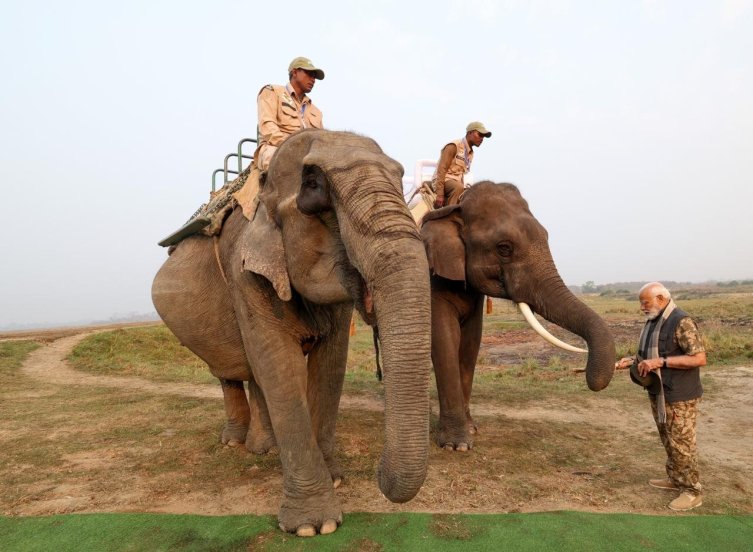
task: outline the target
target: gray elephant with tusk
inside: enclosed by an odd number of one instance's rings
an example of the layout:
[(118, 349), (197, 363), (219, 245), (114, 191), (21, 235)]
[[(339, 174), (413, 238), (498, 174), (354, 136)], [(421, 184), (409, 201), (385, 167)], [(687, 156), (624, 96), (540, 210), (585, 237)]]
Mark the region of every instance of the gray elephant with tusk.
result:
[[(308, 129), (290, 137), (276, 152), (260, 191), (258, 211), (250, 222), (237, 206), (227, 219), (218, 239), (192, 236), (179, 244), (155, 277), (151, 294), (158, 313), (181, 342), (205, 361), (213, 374), (221, 380), (228, 420), (222, 441), (246, 442), (248, 449), (262, 453), (277, 444), (283, 469), (283, 497), (278, 518), (281, 529), (303, 536), (334, 532), (342, 519), (341, 507), (333, 489), (342, 477), (334, 452), (336, 418), (346, 366), (349, 324), (354, 306), (369, 324), (378, 326), (385, 373), (385, 441), (377, 475), (381, 492), (393, 502), (407, 502), (418, 492), (426, 476), (429, 437), (430, 319), (430, 290), (428, 265), (420, 235), (402, 198), (402, 166), (384, 154), (375, 141), (350, 133)], [(245, 394), (243, 382), (248, 381), (249, 397)]]
[[(487, 182), (477, 184), (466, 191), (460, 204), (435, 210), (424, 216), (421, 231), (431, 271), (432, 303), (432, 353), (440, 410), (437, 444), (449, 450), (466, 451), (473, 446), (472, 435), (478, 430), (470, 412), (470, 400), (475, 367), (481, 340), (484, 295), (508, 299), (517, 303), (529, 323), (550, 342), (567, 349), (588, 353), (586, 376), (588, 387), (595, 391), (605, 388), (613, 376), (615, 352), (614, 340), (605, 322), (570, 292), (559, 275), (549, 250), (547, 232), (531, 213), (525, 200), (515, 185)], [(534, 312), (585, 339), (588, 351), (564, 343), (547, 332), (533, 316)]]

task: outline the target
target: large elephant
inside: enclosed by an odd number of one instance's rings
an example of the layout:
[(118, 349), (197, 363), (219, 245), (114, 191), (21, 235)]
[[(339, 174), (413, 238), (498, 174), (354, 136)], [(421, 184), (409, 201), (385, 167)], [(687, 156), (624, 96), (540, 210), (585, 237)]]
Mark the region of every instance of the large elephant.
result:
[(525, 200), (515, 185), (480, 182), (466, 191), (460, 204), (432, 211), (424, 217), (421, 230), (432, 275), (432, 354), (440, 407), (437, 444), (449, 450), (469, 450), (476, 427), (470, 412), (472, 382), (481, 339), (484, 295), (512, 300), (520, 305), (530, 322), (536, 323), (530, 309), (552, 322), (584, 338), (588, 345), (586, 376), (588, 387), (595, 391), (605, 388), (613, 376), (615, 355), (614, 340), (605, 322), (570, 292), (559, 275), (549, 249), (547, 232), (531, 213)]
[[(278, 150), (262, 183), (257, 213), (251, 222), (235, 207), (218, 238), (192, 237), (181, 242), (158, 272), (151, 291), (158, 313), (181, 342), (203, 359), (222, 384), (228, 420), (222, 440), (246, 440), (250, 449), (263, 453), (277, 440), (283, 472), (283, 498), (278, 517), (281, 529), (303, 535), (334, 532), (343, 517), (333, 487), (342, 477), (333, 452), (335, 425), (346, 365), (349, 325), (354, 305), (367, 322), (378, 327), (385, 370), (385, 442), (376, 476), (382, 493), (393, 502), (406, 502), (416, 495), (425, 478), (429, 444), (430, 312), (429, 270), (419, 232), (402, 198), (402, 166), (384, 154), (373, 140), (350, 133), (308, 129), (290, 137)], [(250, 410), (242, 383), (249, 380)]]

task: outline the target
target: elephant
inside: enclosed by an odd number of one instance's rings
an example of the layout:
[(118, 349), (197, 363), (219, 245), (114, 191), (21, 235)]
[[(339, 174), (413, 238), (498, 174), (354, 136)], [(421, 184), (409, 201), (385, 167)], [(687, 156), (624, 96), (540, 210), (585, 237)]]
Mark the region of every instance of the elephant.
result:
[[(354, 307), (368, 324), (378, 328), (385, 375), (385, 441), (376, 474), (381, 492), (392, 502), (406, 502), (417, 494), (426, 476), (429, 446), (430, 320), (429, 269), (419, 231), (402, 197), (402, 166), (384, 153), (374, 140), (351, 133), (312, 129), (294, 134), (281, 145), (262, 180), (255, 214), (250, 222), (237, 205), (229, 215), (218, 237), (192, 236), (179, 243), (155, 277), (151, 294), (158, 314), (180, 341), (207, 363), (212, 374), (221, 380), (228, 422), (223, 432), (223, 442), (245, 440), (248, 448), (261, 454), (277, 443), (283, 472), (283, 497), (278, 516), (280, 529), (303, 536), (331, 533), (342, 523), (342, 510), (334, 491), (342, 476), (334, 451), (336, 417), (344, 380), (351, 317)], [(248, 400), (242, 382), (249, 381)]]
[[(548, 246), (548, 233), (531, 213), (527, 202), (514, 184), (483, 181), (466, 190), (460, 204), (441, 208), (426, 214), (420, 227), (431, 272), (432, 355), (440, 410), (436, 443), (448, 450), (466, 451), (472, 447), (477, 427), (469, 411), (474, 373), (481, 340), (484, 296), (508, 299), (518, 304), (526, 317), (539, 333), (546, 332), (532, 315), (531, 309), (550, 321), (584, 338), (588, 345), (588, 358), (585, 371), (588, 388), (595, 391), (605, 388), (613, 376), (615, 352), (614, 338), (605, 322), (569, 291), (559, 275)], [(543, 336), (551, 341), (558, 340), (548, 332)]]

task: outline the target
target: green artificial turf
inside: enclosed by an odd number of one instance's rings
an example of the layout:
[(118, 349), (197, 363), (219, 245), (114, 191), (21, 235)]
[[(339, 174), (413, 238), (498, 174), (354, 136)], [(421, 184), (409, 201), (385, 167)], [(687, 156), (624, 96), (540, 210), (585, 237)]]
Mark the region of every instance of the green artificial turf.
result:
[(344, 525), (334, 534), (305, 539), (279, 532), (274, 516), (241, 516), (211, 517), (191, 515), (144, 514), (76, 514), (41, 517), (0, 517), (0, 550), (7, 551), (235, 551), (258, 550), (377, 551), (505, 550), (542, 552), (679, 550), (688, 551), (753, 551), (753, 516), (737, 516), (602, 514), (571, 512), (548, 512), (527, 514), (453, 515), (440, 514), (347, 514)]

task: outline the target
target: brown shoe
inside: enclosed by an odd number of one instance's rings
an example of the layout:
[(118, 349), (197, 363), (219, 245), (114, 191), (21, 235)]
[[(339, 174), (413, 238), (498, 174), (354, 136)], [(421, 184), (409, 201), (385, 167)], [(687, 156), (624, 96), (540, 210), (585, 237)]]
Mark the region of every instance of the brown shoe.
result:
[(702, 495), (694, 495), (686, 491), (680, 494), (677, 498), (670, 502), (669, 508), (675, 511), (687, 511), (693, 509), (702, 505)]
[(649, 485), (655, 488), (666, 490), (678, 490), (678, 489), (673, 482), (666, 478), (662, 479), (649, 479)]

